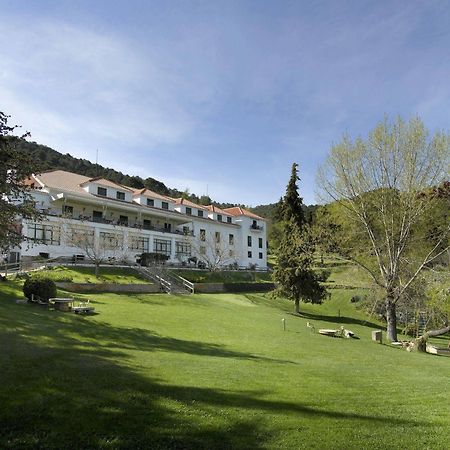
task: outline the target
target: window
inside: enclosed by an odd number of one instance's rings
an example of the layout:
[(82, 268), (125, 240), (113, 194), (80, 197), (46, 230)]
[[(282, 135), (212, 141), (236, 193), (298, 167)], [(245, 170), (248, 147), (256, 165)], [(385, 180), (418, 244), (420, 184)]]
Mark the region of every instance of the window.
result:
[(221, 222), (222, 220), (222, 215), (218, 214), (217, 216), (217, 220)]
[(229, 234), (229, 245), (234, 245), (234, 236), (233, 234)]
[(259, 259), (263, 259), (263, 253), (261, 252), (259, 252)]
[(232, 218), (231, 217), (227, 217), (227, 223), (232, 223)]
[(27, 231), (27, 238), (32, 241), (41, 243), (49, 245), (60, 245), (60, 226), (41, 224), (43, 223), (29, 223)]
[(96, 222), (102, 222), (103, 220), (103, 215), (102, 211), (93, 211), (93, 221)]
[(119, 218), (119, 224), (121, 225), (128, 226), (128, 216), (120, 215)]
[(198, 210), (198, 217), (204, 217), (203, 210)]
[(249, 247), (253, 246), (252, 245), (252, 237), (250, 236), (248, 236), (247, 241)]
[(73, 206), (63, 205), (62, 210), (63, 215), (67, 216), (68, 217), (73, 217)]
[(125, 199), (125, 193), (123, 192), (117, 191), (116, 193), (116, 197), (119, 201), (120, 200), (124, 201)]
[(263, 240), (264, 239), (260, 238), (258, 240), (258, 245), (261, 250), (263, 247)]
[(154, 241), (154, 252), (157, 253), (164, 254), (168, 256), (172, 255), (171, 254), (171, 242), (170, 240), (156, 239)]
[(186, 207), (186, 214), (188, 215), (192, 215), (192, 208), (188, 207)]
[(176, 244), (176, 255), (177, 257), (182, 256), (186, 256), (190, 257), (191, 255), (191, 245), (188, 243), (180, 241), (177, 241)]
[(189, 227), (187, 226), (183, 226), (183, 234), (186, 235), (186, 236), (191, 234), (190, 231)]
[(203, 255), (207, 254), (206, 253), (206, 248), (205, 246), (201, 246), (199, 250), (200, 250), (200, 254)]
[(206, 230), (204, 229), (200, 229), (200, 240), (204, 242), (206, 239)]
[(67, 231), (67, 245), (71, 246), (80, 247), (92, 247), (94, 244), (94, 230), (84, 227), (74, 227), (70, 226)]
[(105, 196), (106, 198), (107, 194), (107, 189), (102, 187), (97, 187), (97, 194), (100, 196)]
[(147, 198), (146, 200), (147, 206), (154, 207), (154, 201), (153, 199), (149, 199)]
[(147, 230), (148, 230), (152, 229), (151, 220), (145, 219), (143, 221), (143, 228)]
[(116, 249), (122, 247), (122, 235), (115, 233), (104, 232), (100, 232), (100, 241), (102, 248), (111, 250)]
[(216, 243), (220, 243), (220, 232), (215, 232), (215, 241)]
[(143, 237), (137, 236), (139, 235), (132, 235), (131, 238), (131, 249), (134, 250), (138, 250), (142, 252), (148, 252), (149, 250), (149, 238)]
[(170, 223), (164, 223), (164, 231), (171, 232), (172, 224)]
[(248, 258), (252, 258), (252, 252), (250, 251), (248, 251)]
[(162, 204), (162, 209), (166, 209), (167, 210), (169, 209), (169, 205), (168, 203), (163, 201)]

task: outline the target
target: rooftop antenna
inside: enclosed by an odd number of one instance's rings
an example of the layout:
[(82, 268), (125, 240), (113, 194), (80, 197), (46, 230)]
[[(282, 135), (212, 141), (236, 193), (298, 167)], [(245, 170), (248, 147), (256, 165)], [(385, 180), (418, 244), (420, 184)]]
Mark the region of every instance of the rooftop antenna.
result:
[(96, 152), (96, 176), (98, 176), (99, 169), (98, 166), (98, 154), (99, 152), (97, 147)]

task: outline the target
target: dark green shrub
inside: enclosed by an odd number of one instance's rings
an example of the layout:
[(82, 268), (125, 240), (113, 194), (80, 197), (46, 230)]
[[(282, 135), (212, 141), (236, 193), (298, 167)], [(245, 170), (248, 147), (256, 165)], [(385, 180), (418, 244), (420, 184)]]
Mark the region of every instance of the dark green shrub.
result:
[(56, 297), (57, 293), (57, 289), (55, 284), (53, 280), (47, 279), (38, 279), (30, 278), (25, 281), (23, 288), (23, 292), (25, 296), (28, 300), (32, 300), (32, 293), (35, 299), (38, 299), (45, 302), (48, 302), (49, 298)]
[(142, 253), (140, 257), (140, 265), (145, 266), (149, 266), (151, 265), (165, 263), (169, 258), (169, 256), (164, 254), (156, 253)]

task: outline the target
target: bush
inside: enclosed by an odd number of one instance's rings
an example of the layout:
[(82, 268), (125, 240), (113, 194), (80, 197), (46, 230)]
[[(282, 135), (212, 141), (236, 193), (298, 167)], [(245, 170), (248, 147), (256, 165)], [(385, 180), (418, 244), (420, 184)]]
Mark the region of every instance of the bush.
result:
[(147, 266), (157, 264), (164, 264), (169, 258), (169, 256), (164, 254), (156, 253), (142, 253), (140, 257), (140, 265), (143, 266)]
[(32, 294), (36, 298), (40, 299), (41, 301), (48, 302), (49, 298), (56, 297), (57, 293), (56, 285), (53, 280), (47, 279), (38, 279), (30, 278), (25, 281), (23, 288), (23, 292), (25, 296), (28, 300), (32, 300)]

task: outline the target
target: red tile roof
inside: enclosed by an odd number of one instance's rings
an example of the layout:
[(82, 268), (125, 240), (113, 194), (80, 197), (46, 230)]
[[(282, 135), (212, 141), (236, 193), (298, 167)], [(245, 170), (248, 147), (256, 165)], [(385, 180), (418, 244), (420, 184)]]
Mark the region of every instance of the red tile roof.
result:
[(255, 219), (261, 220), (265, 220), (265, 219), (241, 207), (232, 207), (230, 208), (225, 208), (224, 211), (229, 214), (233, 216), (246, 216)]
[(144, 189), (134, 189), (133, 197), (136, 196), (140, 195), (144, 195), (146, 197), (160, 199), (165, 201), (174, 202), (174, 200), (170, 197), (159, 194), (146, 188), (142, 188)]
[(208, 208), (202, 205), (199, 205), (192, 202), (186, 199), (182, 198), (176, 198), (178, 199), (173, 199), (177, 205), (183, 205), (207, 211), (209, 211)]

